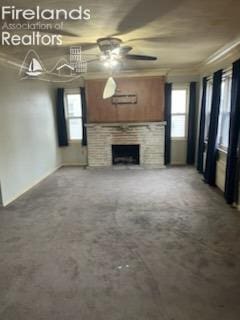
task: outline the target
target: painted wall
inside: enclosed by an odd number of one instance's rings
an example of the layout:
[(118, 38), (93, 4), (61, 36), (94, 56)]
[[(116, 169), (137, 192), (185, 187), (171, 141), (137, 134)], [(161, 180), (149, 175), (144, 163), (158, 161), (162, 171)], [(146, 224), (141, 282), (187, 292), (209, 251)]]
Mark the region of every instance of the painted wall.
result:
[(3, 204), (5, 205), (20, 195), (56, 169), (61, 163), (61, 155), (57, 143), (55, 125), (55, 91), (46, 83), (38, 81), (20, 81), (18, 78), (18, 70), (0, 66), (0, 98), (0, 175), (2, 198)]
[(226, 171), (227, 157), (227, 153), (223, 151), (219, 151), (219, 158), (217, 162), (216, 177), (216, 184), (220, 190), (224, 192), (225, 187)]
[(81, 142), (71, 142), (70, 141), (69, 146), (61, 148), (62, 164), (65, 165), (75, 165), (86, 166), (88, 162), (87, 157), (87, 148), (86, 146), (82, 146)]

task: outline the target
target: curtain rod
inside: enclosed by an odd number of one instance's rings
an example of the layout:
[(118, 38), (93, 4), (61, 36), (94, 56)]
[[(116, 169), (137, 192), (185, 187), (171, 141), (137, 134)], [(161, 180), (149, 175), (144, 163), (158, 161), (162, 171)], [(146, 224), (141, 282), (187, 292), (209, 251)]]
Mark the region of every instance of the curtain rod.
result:
[[(232, 67), (233, 66), (229, 67), (223, 70), (223, 77), (226, 77), (232, 74)], [(209, 75), (211, 76), (207, 76), (207, 81), (209, 81), (213, 79), (213, 75)]]

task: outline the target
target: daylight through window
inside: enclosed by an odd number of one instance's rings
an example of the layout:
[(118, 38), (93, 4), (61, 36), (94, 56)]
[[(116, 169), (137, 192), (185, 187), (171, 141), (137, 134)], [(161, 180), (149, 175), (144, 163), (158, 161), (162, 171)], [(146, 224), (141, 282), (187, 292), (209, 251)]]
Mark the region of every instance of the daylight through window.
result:
[(81, 140), (82, 138), (82, 116), (81, 99), (81, 95), (76, 93), (72, 94), (68, 93), (66, 95), (66, 116), (68, 131), (69, 136), (70, 140)]
[(187, 116), (187, 90), (185, 89), (177, 89), (172, 91), (172, 95), (171, 124), (171, 137), (174, 138), (185, 138), (186, 136)]

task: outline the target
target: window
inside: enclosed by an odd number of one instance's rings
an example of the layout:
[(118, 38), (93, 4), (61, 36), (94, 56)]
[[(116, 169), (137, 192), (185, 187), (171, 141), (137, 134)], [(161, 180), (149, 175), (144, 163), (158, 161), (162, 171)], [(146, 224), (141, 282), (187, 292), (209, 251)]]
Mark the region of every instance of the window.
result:
[(207, 84), (206, 99), (206, 106), (205, 123), (205, 133), (204, 135), (206, 143), (208, 140), (208, 136), (210, 123), (211, 109), (212, 98), (213, 88), (213, 84), (212, 80), (208, 80)]
[(187, 89), (175, 89), (172, 91), (172, 95), (171, 126), (171, 137), (174, 138), (186, 138), (187, 134)]
[(229, 132), (230, 118), (231, 98), (231, 89), (232, 79), (231, 75), (229, 75), (224, 78), (223, 77), (222, 85), (220, 111), (219, 119), (218, 136), (218, 143), (220, 147), (221, 148), (226, 149), (228, 148)]
[(82, 138), (82, 114), (81, 101), (81, 97), (80, 93), (73, 93), (75, 92), (70, 93), (66, 92), (66, 116), (67, 124), (69, 139), (72, 140), (81, 140)]

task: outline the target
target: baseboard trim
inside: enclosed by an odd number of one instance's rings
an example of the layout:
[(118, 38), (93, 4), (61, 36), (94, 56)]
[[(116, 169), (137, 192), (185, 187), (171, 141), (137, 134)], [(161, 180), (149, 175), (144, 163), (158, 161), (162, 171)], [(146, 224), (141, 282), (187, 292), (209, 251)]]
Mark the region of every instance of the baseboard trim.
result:
[(60, 169), (63, 165), (61, 164), (53, 169), (48, 171), (45, 175), (38, 179), (32, 184), (30, 185), (21, 192), (16, 195), (9, 200), (5, 202), (3, 200), (3, 207), (6, 207), (30, 190), (35, 187), (44, 180), (55, 172)]
[(85, 167), (88, 165), (86, 164), (80, 163), (76, 163), (72, 162), (74, 163), (64, 163), (63, 162), (62, 167), (72, 166)]

